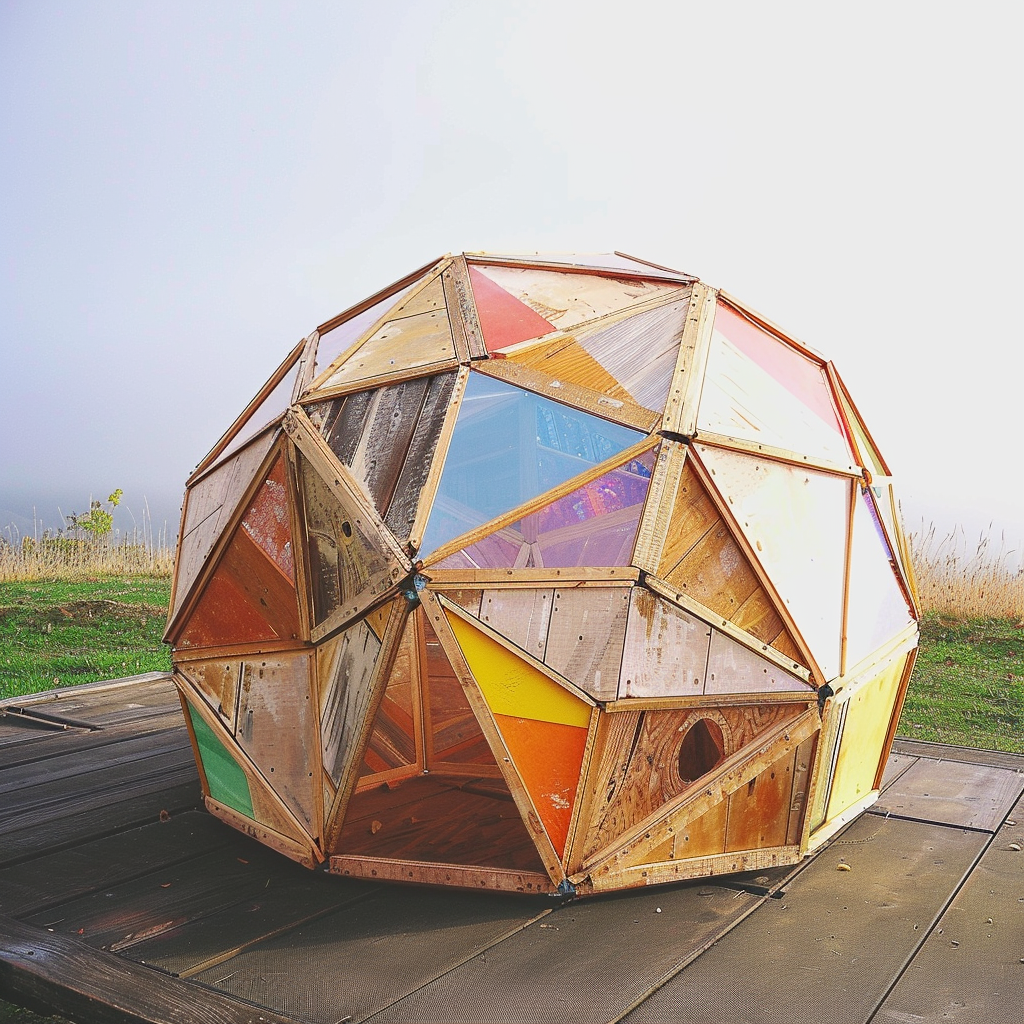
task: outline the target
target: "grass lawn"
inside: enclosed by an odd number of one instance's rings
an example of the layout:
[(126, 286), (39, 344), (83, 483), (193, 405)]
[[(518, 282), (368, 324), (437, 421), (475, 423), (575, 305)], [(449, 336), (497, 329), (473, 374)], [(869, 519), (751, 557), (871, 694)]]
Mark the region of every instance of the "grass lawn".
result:
[(171, 670), (170, 655), (162, 640), (170, 591), (170, 577), (106, 577), (77, 581), (0, 582), (0, 699), (52, 688), (132, 675), (155, 670)]

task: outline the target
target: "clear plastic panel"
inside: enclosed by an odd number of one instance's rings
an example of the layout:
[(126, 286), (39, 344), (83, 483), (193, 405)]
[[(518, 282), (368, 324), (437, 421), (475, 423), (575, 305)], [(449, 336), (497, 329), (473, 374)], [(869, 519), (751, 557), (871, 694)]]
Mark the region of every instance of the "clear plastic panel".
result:
[(860, 494), (856, 503), (853, 533), (847, 619), (847, 641), (846, 664), (848, 669), (879, 648), (913, 621), (901, 588), (898, 583), (891, 553), (867, 495)]
[(442, 545), (582, 473), (641, 440), (644, 435), (475, 372), (469, 378), (422, 545), (424, 558)]
[(688, 297), (676, 302), (640, 313), (598, 330), (577, 335), (577, 341), (629, 394), (637, 403), (649, 409), (660, 411), (665, 407), (674, 373), (688, 306)]
[(698, 414), (698, 430), (712, 431), (844, 465), (852, 463), (853, 455), (832, 404), (831, 393), (824, 369), (743, 319), (726, 306), (719, 303)]
[(713, 335), (698, 416), (698, 427), (847, 465), (854, 458), (840, 421), (824, 367), (759, 328), (721, 302), (717, 306)]
[(845, 554), (850, 480), (703, 445), (696, 445), (696, 451), (739, 524), (825, 675), (824, 683), (840, 672), (840, 650), (845, 568)]
[(584, 567), (624, 566), (630, 564), (636, 535), (656, 456), (651, 451), (589, 482), (559, 500), (438, 563), (439, 568)]

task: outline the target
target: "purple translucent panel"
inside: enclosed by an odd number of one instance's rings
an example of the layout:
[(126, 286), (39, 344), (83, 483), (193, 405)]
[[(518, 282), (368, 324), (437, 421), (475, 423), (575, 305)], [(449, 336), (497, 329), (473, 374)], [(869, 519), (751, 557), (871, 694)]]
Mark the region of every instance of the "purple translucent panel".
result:
[(588, 483), (544, 508), (456, 553), (438, 563), (439, 568), (586, 567), (624, 566), (630, 563), (636, 535), (654, 464), (653, 450)]
[(421, 548), (423, 557), (455, 538), (582, 474), (640, 441), (644, 434), (477, 373), (470, 374)]
[(413, 286), (413, 284), (383, 299), (320, 336), (317, 345), (314, 378), (322, 374), (332, 362), (357, 341), (359, 337), (371, 328), (376, 321), (401, 301)]

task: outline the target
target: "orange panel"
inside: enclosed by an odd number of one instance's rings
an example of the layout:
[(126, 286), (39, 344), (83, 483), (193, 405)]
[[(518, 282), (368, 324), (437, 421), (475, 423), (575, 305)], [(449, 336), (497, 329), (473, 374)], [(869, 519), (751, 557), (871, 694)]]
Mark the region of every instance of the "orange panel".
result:
[(212, 577), (208, 582), (176, 645), (180, 648), (197, 648), (278, 639), (291, 639), (299, 636), (298, 604), (294, 585), (243, 529), (238, 529), (233, 537)]
[(494, 718), (518, 773), (530, 795), (557, 853), (563, 856), (588, 733), (586, 728), (495, 714)]
[(278, 456), (264, 482), (242, 520), (242, 527), (293, 583), (295, 579), (291, 530), (289, 518), (288, 499), (283, 458)]

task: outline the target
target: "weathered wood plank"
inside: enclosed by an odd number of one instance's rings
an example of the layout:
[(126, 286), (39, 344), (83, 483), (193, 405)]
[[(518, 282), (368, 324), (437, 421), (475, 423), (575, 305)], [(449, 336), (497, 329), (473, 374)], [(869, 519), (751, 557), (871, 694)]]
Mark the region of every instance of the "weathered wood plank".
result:
[(264, 1007), (258, 1008), (206, 987), (181, 981), (100, 950), (91, 949), (79, 941), (24, 924), (7, 917), (0, 917), (0, 988), (12, 998), (72, 1018), (106, 1024), (180, 1024), (184, 1021), (201, 1021), (205, 1024), (298, 1024), (296, 1020)]

